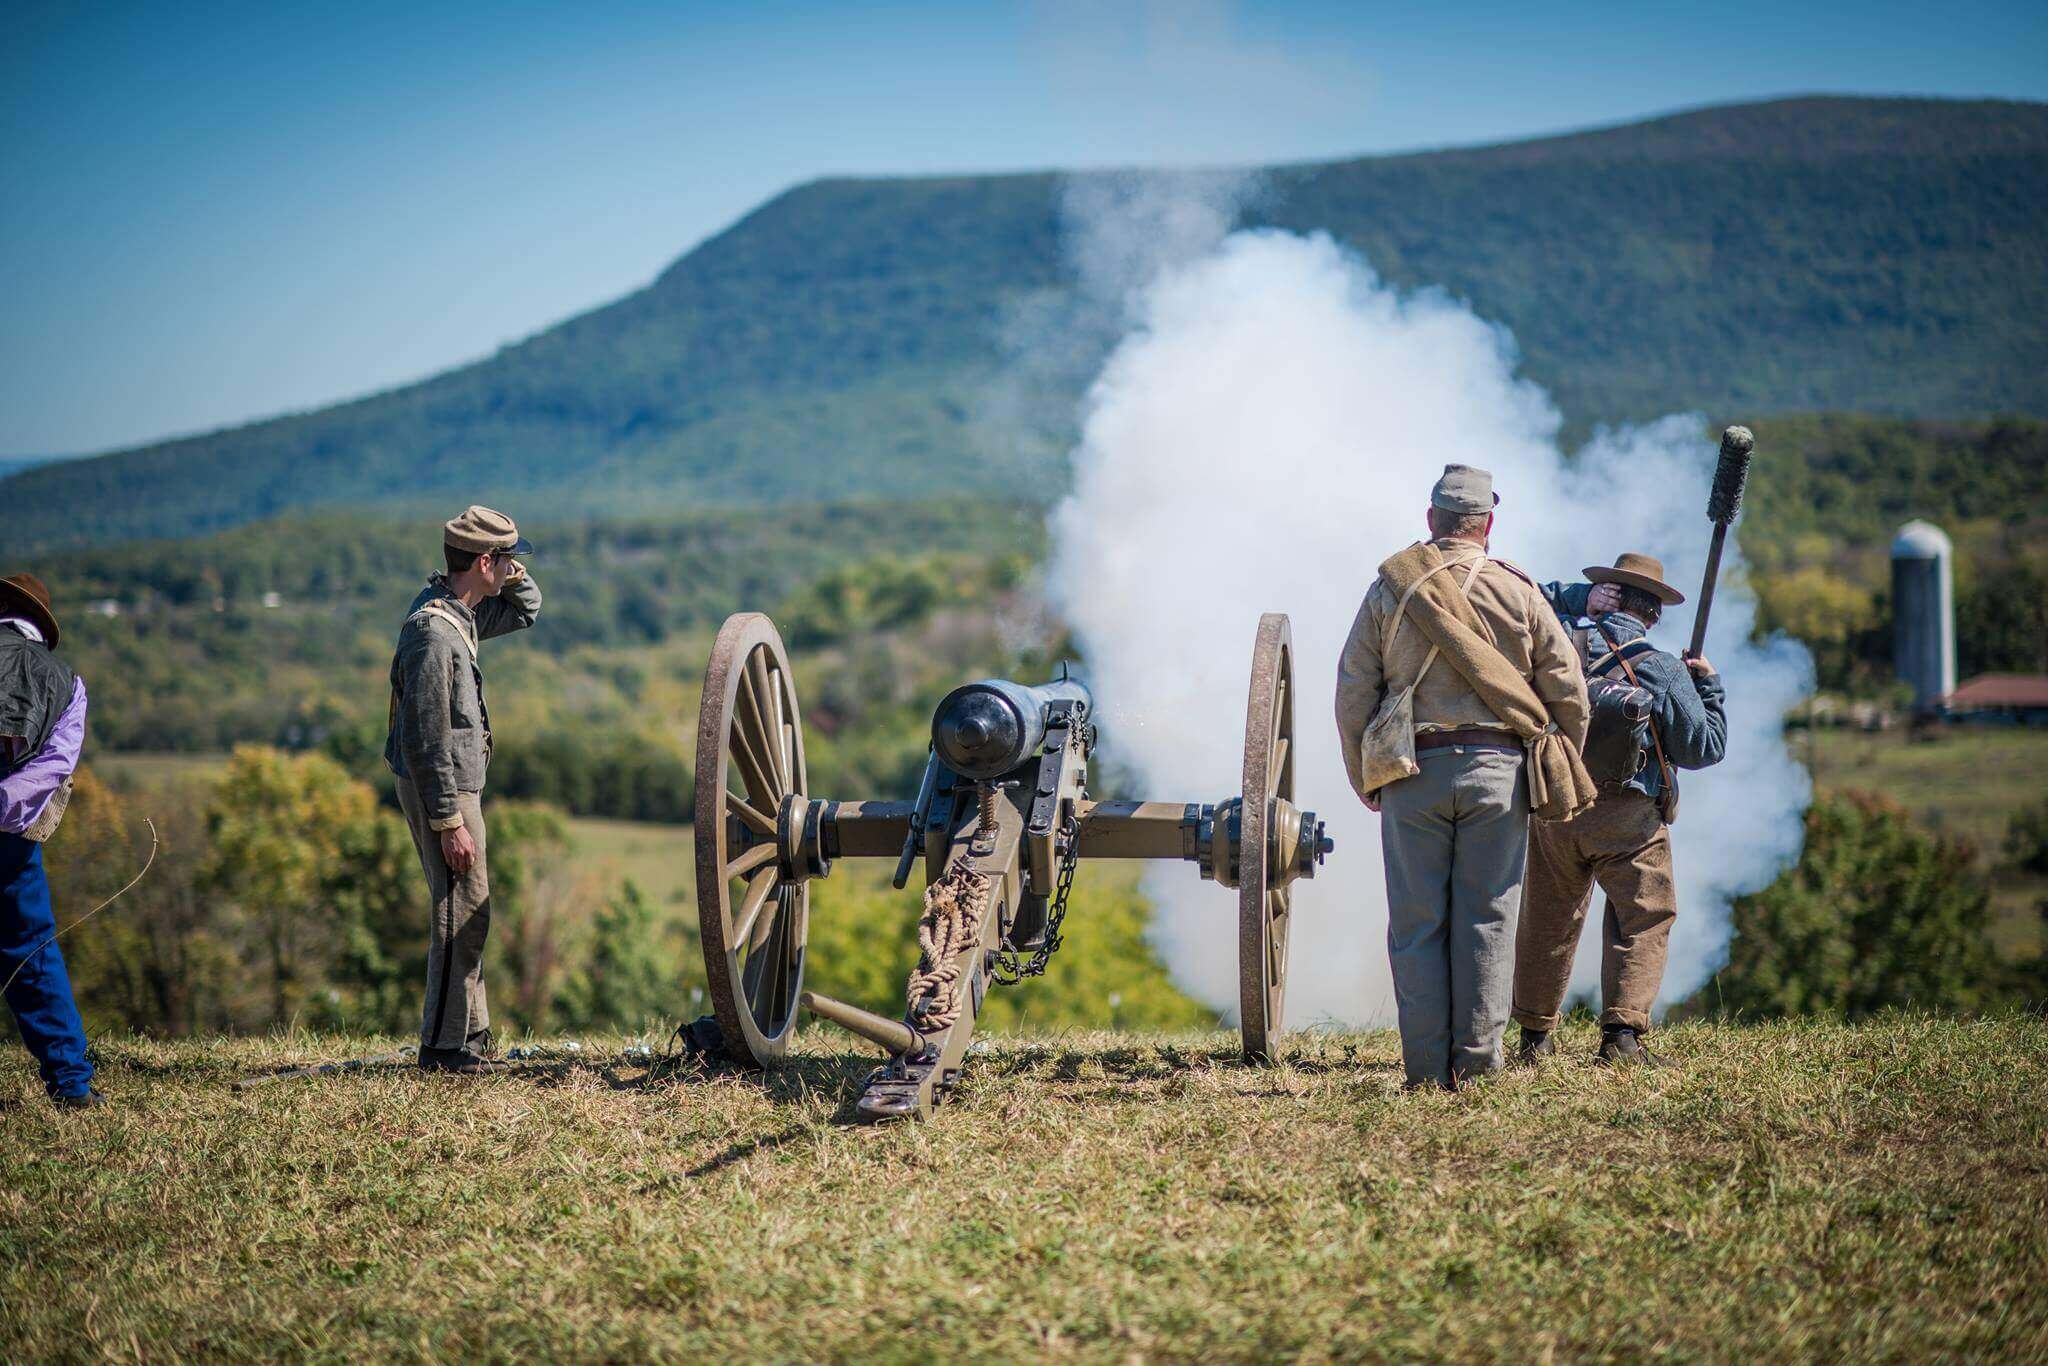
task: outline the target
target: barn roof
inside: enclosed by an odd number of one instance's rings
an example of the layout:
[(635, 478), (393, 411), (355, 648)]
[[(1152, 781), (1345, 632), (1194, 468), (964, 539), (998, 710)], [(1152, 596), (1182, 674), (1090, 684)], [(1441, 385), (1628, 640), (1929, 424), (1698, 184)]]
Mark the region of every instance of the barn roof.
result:
[(2048, 674), (1985, 673), (1964, 681), (1947, 699), (1951, 710), (2010, 708), (2048, 708)]

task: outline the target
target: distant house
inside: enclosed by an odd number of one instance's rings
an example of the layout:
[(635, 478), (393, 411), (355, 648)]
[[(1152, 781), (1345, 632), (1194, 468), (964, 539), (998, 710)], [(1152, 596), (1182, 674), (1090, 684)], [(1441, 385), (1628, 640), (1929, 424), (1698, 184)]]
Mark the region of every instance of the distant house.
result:
[(2012, 724), (2048, 725), (2048, 674), (1985, 673), (1963, 682), (1945, 701), (1949, 714), (1959, 720)]

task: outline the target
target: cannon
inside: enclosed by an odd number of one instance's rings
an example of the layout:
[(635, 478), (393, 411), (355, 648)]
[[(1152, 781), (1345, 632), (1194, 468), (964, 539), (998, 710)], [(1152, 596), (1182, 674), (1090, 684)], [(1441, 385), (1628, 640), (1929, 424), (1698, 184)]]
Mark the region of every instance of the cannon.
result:
[[(937, 705), (920, 789), (910, 800), (835, 800), (811, 794), (794, 672), (780, 634), (766, 615), (740, 612), (723, 623), (707, 667), (697, 738), (694, 815), (698, 910), (710, 997), (725, 1053), (738, 1063), (769, 1067), (784, 1058), (804, 1010), (879, 1046), (890, 1056), (870, 1077), (854, 1111), (862, 1122), (928, 1117), (955, 1086), (987, 991), (1043, 973), (1058, 948), (1076, 867), (1084, 859), (1182, 860), (1238, 897), (1239, 1015), (1245, 1059), (1269, 1062), (1279, 1048), (1294, 881), (1311, 876), (1332, 847), (1321, 821), (1295, 804), (1293, 648), (1286, 615), (1263, 615), (1254, 643), (1239, 793), (1213, 803), (1093, 799), (1087, 784), (1097, 732), (1090, 689), (1068, 674), (1036, 687), (992, 678), (956, 688)], [(925, 883), (918, 962), (898, 1018), (803, 989), (812, 884), (848, 858), (894, 859), (894, 886), (904, 888), (920, 862)]]

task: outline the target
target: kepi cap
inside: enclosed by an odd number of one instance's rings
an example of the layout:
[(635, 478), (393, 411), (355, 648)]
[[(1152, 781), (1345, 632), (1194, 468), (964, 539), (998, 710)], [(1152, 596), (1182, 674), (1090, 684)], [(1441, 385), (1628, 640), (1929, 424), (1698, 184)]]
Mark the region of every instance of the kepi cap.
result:
[(55, 649), (61, 636), (47, 586), (34, 574), (23, 572), (0, 578), (0, 616), (20, 615), (34, 623), (42, 635), (46, 646)]
[(1626, 552), (1619, 556), (1613, 566), (1590, 566), (1582, 570), (1588, 583), (1612, 583), (1635, 587), (1651, 593), (1667, 606), (1682, 604), (1685, 600), (1684, 594), (1664, 581), (1664, 567), (1659, 559), (1642, 553)]
[(507, 553), (515, 556), (532, 554), (535, 547), (521, 535), (512, 519), (501, 512), (479, 505), (472, 505), (464, 513), (444, 524), (444, 542), (448, 547), (471, 553)]
[(1499, 503), (1499, 495), (1493, 491), (1491, 471), (1461, 464), (1447, 464), (1442, 475), (1432, 489), (1431, 504), (1438, 509), (1464, 515), (1472, 515), (1489, 512)]

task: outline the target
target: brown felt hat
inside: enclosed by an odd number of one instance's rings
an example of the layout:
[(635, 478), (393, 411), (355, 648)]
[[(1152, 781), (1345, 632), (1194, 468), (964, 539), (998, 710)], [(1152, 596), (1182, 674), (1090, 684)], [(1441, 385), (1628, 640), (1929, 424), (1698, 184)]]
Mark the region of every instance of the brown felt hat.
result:
[(1620, 555), (1613, 566), (1590, 566), (1582, 571), (1590, 583), (1611, 583), (1635, 587), (1653, 594), (1667, 607), (1685, 602), (1684, 594), (1664, 581), (1664, 568), (1660, 560), (1646, 554), (1627, 552)]
[(479, 554), (500, 552), (515, 555), (527, 555), (533, 553), (533, 545), (520, 535), (513, 519), (500, 512), (478, 505), (473, 505), (460, 515), (444, 524), (444, 540), (446, 545), (457, 550)]
[(23, 615), (35, 624), (49, 647), (54, 648), (59, 641), (60, 632), (47, 587), (36, 575), (25, 572), (0, 578), (0, 615)]

